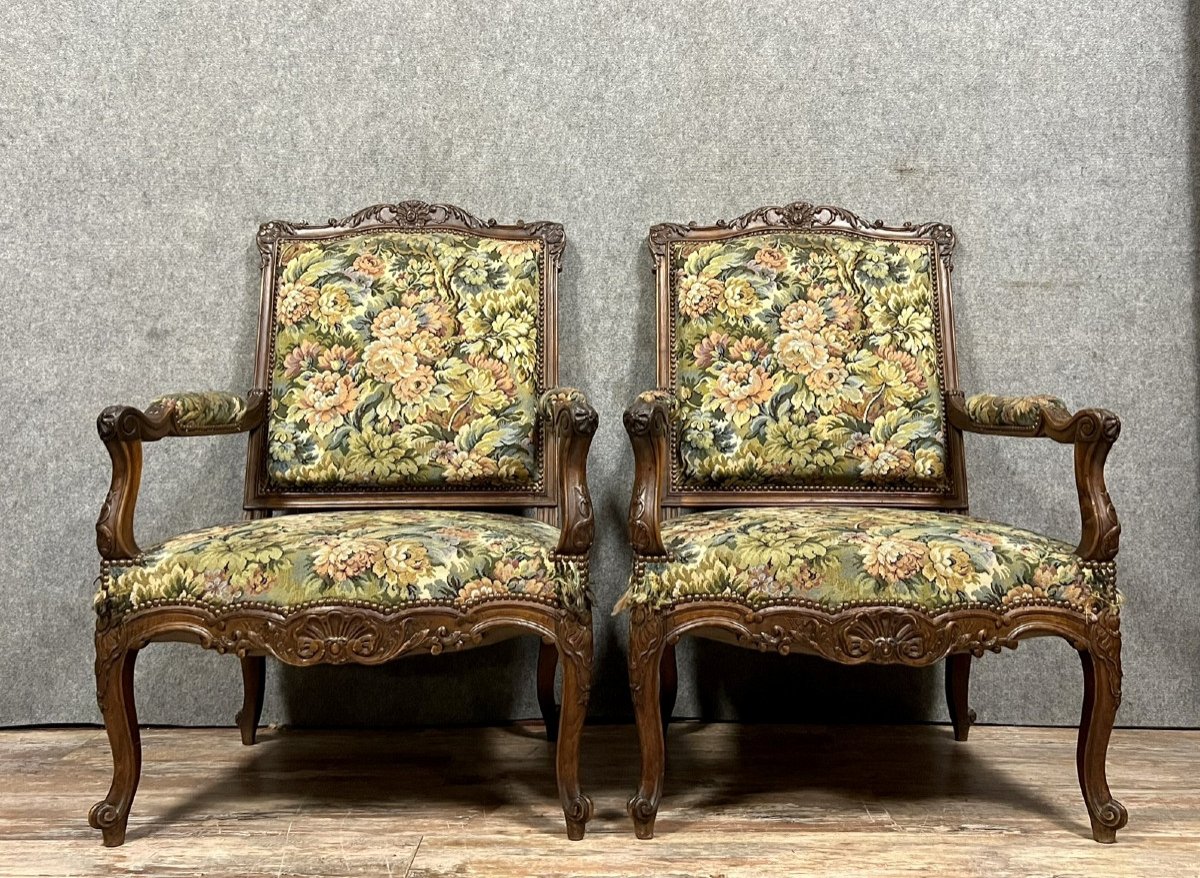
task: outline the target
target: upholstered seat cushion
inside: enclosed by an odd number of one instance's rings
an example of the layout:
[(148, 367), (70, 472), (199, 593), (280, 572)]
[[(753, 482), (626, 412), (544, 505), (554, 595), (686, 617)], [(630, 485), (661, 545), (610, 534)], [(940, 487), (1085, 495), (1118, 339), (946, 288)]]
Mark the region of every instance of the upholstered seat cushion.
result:
[(283, 607), (356, 601), (391, 607), (427, 600), (466, 605), (501, 596), (536, 598), (575, 607), (586, 602), (586, 571), (580, 560), (555, 557), (558, 529), (532, 519), (503, 514), (410, 509), (397, 510), (329, 512), (289, 515), (214, 527), (181, 535), (145, 552), (136, 562), (106, 564), (97, 601), (98, 611), (118, 614), (151, 604), (179, 602), (214, 605), (249, 604)]
[(1002, 524), (964, 516), (931, 511), (851, 507), (760, 507), (697, 513), (676, 518), (662, 525), (662, 536), (671, 557), (666, 562), (647, 559), (637, 564), (624, 604), (647, 603), (660, 608), (691, 597), (739, 600), (757, 606), (805, 601), (832, 610), (856, 604), (913, 605), (935, 612), (970, 605), (1005, 608), (1027, 603), (1062, 602), (1082, 609), (1095, 600), (1114, 602), (1118, 599), (1110, 575), (1080, 559), (1068, 544)]

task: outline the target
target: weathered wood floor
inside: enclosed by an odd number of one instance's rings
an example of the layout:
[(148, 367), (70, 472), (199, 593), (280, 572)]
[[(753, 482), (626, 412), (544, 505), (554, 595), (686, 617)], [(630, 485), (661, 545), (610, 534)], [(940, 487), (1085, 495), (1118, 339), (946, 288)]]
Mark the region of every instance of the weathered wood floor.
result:
[(1110, 754), (1110, 782), (1130, 811), (1130, 822), (1113, 847), (1092, 843), (1075, 776), (1073, 731), (976, 726), (968, 743), (955, 744), (947, 727), (772, 727), (680, 723), (671, 729), (667, 786), (655, 841), (638, 842), (624, 811), (637, 766), (634, 730), (628, 726), (592, 726), (585, 734), (583, 777), (598, 810), (584, 842), (566, 841), (553, 783), (551, 752), (537, 725), (444, 731), (344, 732), (264, 731), (259, 745), (243, 748), (234, 729), (157, 729), (144, 732), (145, 768), (125, 847), (107, 850), (86, 823), (87, 808), (107, 790), (110, 757), (102, 730), (0, 731), (0, 876), (128, 875), (151, 876), (596, 876), (600, 875), (709, 876), (1056, 876), (1200, 876), (1200, 732), (1117, 731)]

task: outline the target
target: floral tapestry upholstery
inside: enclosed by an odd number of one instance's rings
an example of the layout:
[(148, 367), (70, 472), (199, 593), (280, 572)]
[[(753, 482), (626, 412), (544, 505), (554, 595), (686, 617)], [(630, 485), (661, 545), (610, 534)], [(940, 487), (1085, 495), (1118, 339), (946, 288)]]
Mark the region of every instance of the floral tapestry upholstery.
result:
[(171, 408), (176, 427), (184, 430), (215, 429), (236, 426), (245, 413), (247, 404), (243, 397), (223, 391), (204, 391), (198, 392), (179, 393), (161, 397), (152, 402), (151, 408)]
[(378, 231), (322, 241), (281, 241), (274, 311), (274, 339), (267, 463), (270, 482), (283, 489), (346, 486), (526, 489), (538, 486), (540, 476), (540, 445), (535, 428), (540, 375), (539, 341), (542, 243), (537, 240), (509, 241), (442, 231)]
[(679, 404), (676, 446), (683, 487), (811, 486), (869, 486), (934, 491), (946, 488), (947, 457), (941, 387), (935, 271), (931, 245), (888, 241), (817, 232), (753, 234), (716, 242), (680, 242), (672, 247), (675, 388)]
[(555, 557), (558, 529), (533, 519), (504, 514), (409, 509), (403, 510), (328, 512), (280, 516), (209, 528), (175, 537), (148, 551), (139, 560), (106, 566), (97, 600), (97, 611), (116, 615), (154, 603), (199, 603), (219, 607), (245, 603), (283, 608), (326, 602), (364, 601), (387, 609), (427, 599), (465, 606), (501, 595), (555, 600), (574, 610), (587, 605), (585, 560)]
[(1095, 601), (1116, 603), (1115, 584), (1074, 554), (1073, 546), (1010, 526), (964, 516), (933, 511), (835, 506), (831, 507), (760, 507), (698, 513), (675, 518), (663, 524), (662, 535), (670, 560), (641, 559), (622, 605), (645, 603), (661, 609), (689, 596), (736, 600), (759, 606), (785, 601), (807, 601), (832, 611), (853, 604), (885, 605), (914, 604), (933, 613), (972, 604), (1004, 610), (1031, 601), (1059, 601), (1082, 609)]
[(1062, 400), (1056, 397), (1043, 395), (1033, 396), (1003, 396), (980, 394), (968, 397), (964, 405), (971, 419), (980, 425), (1000, 427), (1036, 427), (1047, 413), (1059, 418), (1070, 418), (1070, 411)]

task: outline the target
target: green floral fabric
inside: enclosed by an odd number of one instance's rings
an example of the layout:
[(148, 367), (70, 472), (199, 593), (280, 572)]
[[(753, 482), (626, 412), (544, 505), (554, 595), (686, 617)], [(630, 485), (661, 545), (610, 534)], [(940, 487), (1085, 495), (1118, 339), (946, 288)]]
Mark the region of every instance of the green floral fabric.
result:
[(1070, 417), (1070, 412), (1063, 401), (1056, 397), (1044, 395), (1030, 396), (1002, 396), (983, 394), (970, 396), (966, 401), (965, 407), (972, 420), (982, 425), (995, 426), (1036, 427), (1047, 413), (1059, 418)]
[(221, 391), (206, 391), (200, 392), (179, 393), (160, 397), (152, 402), (151, 407), (172, 408), (176, 426), (182, 429), (210, 429), (236, 426), (246, 411), (246, 400), (238, 395)]
[(712, 243), (682, 242), (672, 249), (676, 388), (680, 406), (677, 445), (683, 485), (705, 487), (728, 487), (762, 485), (825, 486), (869, 485), (934, 490), (946, 482), (946, 456), (934, 274), (930, 246), (820, 233), (760, 233)]
[(666, 522), (661, 531), (670, 560), (644, 559), (641, 576), (636, 572), (622, 604), (645, 603), (662, 608), (690, 596), (725, 598), (762, 606), (783, 600), (805, 600), (833, 610), (849, 604), (914, 604), (933, 612), (973, 603), (1001, 609), (1037, 600), (1062, 601), (1082, 608), (1092, 600), (1116, 601), (1115, 586), (1077, 556), (1070, 545), (1003, 524), (934, 511), (853, 507), (757, 507), (686, 515)]
[(309, 487), (369, 485), (401, 489), (410, 486), (523, 488), (538, 483), (540, 462), (535, 427), (539, 377), (540, 241), (504, 241), (460, 233), (391, 231), (354, 235), (326, 241), (282, 243), (275, 299), (268, 474), (276, 485)]
[(181, 535), (145, 552), (141, 560), (107, 566), (97, 598), (98, 611), (120, 614), (153, 602), (198, 602), (219, 607), (248, 602), (284, 608), (314, 602), (364, 601), (390, 608), (426, 599), (465, 605), (500, 596), (552, 598), (573, 609), (586, 605), (586, 568), (580, 560), (554, 556), (559, 530), (536, 520), (503, 514), (415, 509), (313, 513), (281, 516), (215, 527)]

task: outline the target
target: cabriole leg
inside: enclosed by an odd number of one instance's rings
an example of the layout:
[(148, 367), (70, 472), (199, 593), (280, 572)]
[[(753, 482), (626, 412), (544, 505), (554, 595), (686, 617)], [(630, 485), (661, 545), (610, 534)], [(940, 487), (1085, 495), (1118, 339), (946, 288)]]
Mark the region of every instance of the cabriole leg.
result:
[(1094, 840), (1103, 843), (1114, 843), (1116, 831), (1126, 825), (1128, 817), (1125, 807), (1111, 795), (1106, 776), (1106, 759), (1108, 746), (1121, 698), (1121, 646), (1117, 616), (1113, 613), (1106, 613), (1092, 626), (1088, 647), (1080, 650), (1085, 688), (1077, 751), (1077, 765), (1080, 785), (1090, 818)]
[(113, 779), (107, 796), (92, 807), (89, 813), (89, 824), (102, 831), (104, 846), (115, 847), (124, 843), (128, 817), (140, 778), (141, 760), (141, 744), (133, 691), (134, 671), (137, 650), (125, 648), (119, 633), (97, 634), (96, 672), (98, 701), (105, 725), (113, 757)]
[(556, 753), (557, 778), (560, 797), (566, 821), (568, 837), (572, 840), (581, 840), (584, 836), (586, 824), (593, 814), (593, 803), (581, 790), (579, 776), (579, 761), (581, 737), (589, 700), (593, 651), (593, 636), (590, 615), (577, 617), (565, 612), (558, 624), (556, 647), (563, 667), (563, 681), (561, 715), (559, 720)]
[(242, 709), (237, 713), (235, 720), (240, 730), (243, 745), (253, 745), (256, 741), (256, 734), (263, 708), (265, 687), (265, 656), (248, 656), (240, 657), (244, 688)]
[(970, 726), (976, 721), (976, 713), (968, 705), (970, 671), (972, 656), (968, 653), (950, 655), (946, 658), (945, 683), (947, 703), (956, 741), (967, 741)]
[(646, 608), (638, 607), (630, 613), (629, 674), (641, 755), (641, 775), (638, 789), (627, 805), (639, 839), (653, 838), (655, 820), (662, 791), (665, 763), (665, 741), (660, 688), (665, 646), (663, 617)]

